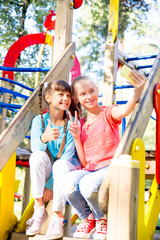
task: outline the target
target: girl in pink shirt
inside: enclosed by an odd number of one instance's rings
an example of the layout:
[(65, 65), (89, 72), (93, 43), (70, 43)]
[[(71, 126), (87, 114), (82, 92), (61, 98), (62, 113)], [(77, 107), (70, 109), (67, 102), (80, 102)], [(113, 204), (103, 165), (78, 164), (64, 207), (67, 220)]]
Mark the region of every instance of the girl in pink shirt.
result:
[(64, 191), (66, 198), (75, 209), (82, 220), (81, 224), (78, 226), (76, 231), (73, 236), (79, 238), (90, 238), (91, 233), (95, 230), (94, 239), (106, 239), (107, 227), (106, 217), (99, 207), (98, 202), (98, 190), (105, 176), (111, 161), (114, 155), (119, 142), (119, 126), (121, 122), (121, 119), (129, 115), (134, 108), (141, 94), (145, 84), (146, 79), (133, 69), (130, 74), (130, 76), (135, 83), (129, 83), (135, 88), (132, 98), (124, 105), (119, 106), (113, 105), (105, 107), (98, 104), (98, 90), (93, 81), (88, 77), (84, 76), (80, 76), (75, 79), (72, 84), (72, 91), (74, 100), (76, 104), (80, 104), (87, 110), (87, 116), (81, 119), (81, 128), (78, 124), (77, 113), (75, 113), (75, 123), (70, 115), (71, 122), (70, 129), (70, 133), (72, 134), (76, 147), (79, 158), (83, 164), (84, 169), (74, 171), (66, 174), (64, 181)]

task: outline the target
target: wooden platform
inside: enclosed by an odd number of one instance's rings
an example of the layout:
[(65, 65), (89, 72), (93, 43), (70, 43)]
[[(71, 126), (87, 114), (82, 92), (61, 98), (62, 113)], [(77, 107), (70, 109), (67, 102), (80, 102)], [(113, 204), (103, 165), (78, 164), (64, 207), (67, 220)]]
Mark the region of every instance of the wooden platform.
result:
[(31, 154), (31, 150), (30, 152), (29, 150), (18, 147), (16, 150), (16, 159), (19, 160), (29, 160), (30, 154)]
[[(43, 240), (47, 239), (45, 237), (45, 235), (38, 235), (31, 237), (27, 236), (23, 233), (12, 233), (11, 239), (9, 240)], [(60, 240), (74, 240), (72, 239), (77, 240), (81, 240), (83, 239), (68, 237), (64, 237), (59, 239)]]
[(155, 233), (154, 236), (153, 240), (160, 240), (160, 233)]
[[(27, 236), (23, 233), (12, 233), (12, 236), (10, 240), (45, 240), (45, 235), (37, 235), (33, 237), (29, 237)], [(68, 237), (64, 237), (59, 239), (60, 240), (74, 240), (72, 239), (77, 240), (81, 240), (83, 239)], [(153, 240), (160, 240), (160, 233), (155, 233), (154, 238), (153, 236)]]

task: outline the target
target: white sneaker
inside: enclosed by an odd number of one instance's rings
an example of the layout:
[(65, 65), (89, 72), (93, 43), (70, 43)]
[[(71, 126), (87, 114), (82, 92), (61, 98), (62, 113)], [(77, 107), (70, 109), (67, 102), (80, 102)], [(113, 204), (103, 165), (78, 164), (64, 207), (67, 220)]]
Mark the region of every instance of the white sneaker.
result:
[(35, 235), (39, 233), (40, 233), (41, 228), (43, 224), (46, 220), (48, 216), (46, 209), (45, 208), (44, 213), (42, 217), (39, 217), (34, 214), (33, 214), (32, 218), (29, 219), (26, 223), (28, 226), (26, 230), (26, 235), (31, 236)]
[(45, 236), (47, 240), (56, 239), (58, 239), (62, 237), (63, 235), (63, 218), (59, 218), (54, 216), (52, 216), (50, 223)]

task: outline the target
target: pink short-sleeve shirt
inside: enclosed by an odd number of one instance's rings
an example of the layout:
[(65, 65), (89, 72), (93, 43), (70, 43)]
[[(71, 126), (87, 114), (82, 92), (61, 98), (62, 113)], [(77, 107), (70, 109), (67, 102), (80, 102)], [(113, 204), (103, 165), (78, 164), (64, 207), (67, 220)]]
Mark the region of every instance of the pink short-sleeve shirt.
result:
[(118, 146), (120, 138), (119, 135), (119, 126), (121, 122), (121, 120), (116, 123), (114, 123), (112, 119), (111, 112), (112, 107), (119, 107), (114, 105), (111, 105), (106, 107), (102, 105), (101, 111), (98, 117), (93, 123), (88, 125), (84, 123), (85, 117), (80, 120), (81, 124), (81, 139), (83, 146), (87, 163), (85, 169), (91, 171), (97, 170), (106, 166), (110, 165), (111, 160), (113, 157)]

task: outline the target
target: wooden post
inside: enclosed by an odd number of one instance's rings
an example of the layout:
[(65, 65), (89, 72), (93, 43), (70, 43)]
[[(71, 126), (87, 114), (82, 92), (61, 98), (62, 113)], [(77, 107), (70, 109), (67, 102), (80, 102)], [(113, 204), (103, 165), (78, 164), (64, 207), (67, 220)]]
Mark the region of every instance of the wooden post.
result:
[(108, 29), (108, 35), (106, 39), (105, 46), (105, 50), (104, 69), (104, 76), (103, 95), (103, 105), (107, 106), (108, 105), (113, 104), (113, 101), (115, 101), (113, 92), (114, 82), (114, 80), (115, 82), (117, 77), (118, 61), (118, 20), (119, 4), (119, 0), (110, 0), (109, 16)]
[(105, 45), (105, 49), (104, 68), (104, 75), (103, 94), (103, 105), (105, 106), (113, 104), (113, 103), (115, 100), (115, 96), (113, 91), (114, 89), (114, 82), (115, 82), (117, 77), (118, 61), (118, 41), (117, 39), (116, 43), (110, 43), (110, 44), (106, 41)]
[[(2, 109), (2, 115), (1, 113), (2, 117), (0, 127), (0, 133), (4, 131), (6, 127), (5, 128), (6, 120), (5, 119), (7, 115), (7, 109), (3, 108)], [(8, 94), (7, 93), (3, 93), (3, 101), (4, 103), (8, 103)], [(2, 87), (7, 88), (9, 88), (9, 83), (7, 82), (2, 81)], [(6, 73), (5, 78), (8, 78), (8, 76)]]
[(138, 208), (138, 199), (139, 177), (139, 161), (133, 161), (130, 155), (122, 155), (117, 159), (113, 159), (110, 168), (110, 174), (109, 199), (108, 222), (108, 226), (107, 239), (112, 240), (137, 240), (137, 230)]
[[(72, 40), (72, 36), (73, 16), (73, 6), (74, 5), (70, 4), (74, 2), (70, 0), (57, 0), (56, 15), (55, 35), (54, 41), (53, 56), (53, 63), (55, 62), (60, 55), (65, 49)], [(65, 209), (65, 216), (67, 216), (67, 222), (64, 226), (64, 234), (65, 236), (69, 236), (71, 223), (70, 219), (71, 215), (71, 206), (69, 205), (67, 205)], [(66, 80), (68, 83), (69, 81), (69, 72), (66, 72), (66, 75), (65, 75), (63, 80)]]
[[(54, 42), (53, 55), (53, 63), (55, 63), (55, 62), (65, 49), (72, 40), (72, 34), (73, 16), (73, 8), (70, 0), (57, 0), (56, 15), (55, 34)], [(67, 72), (66, 75), (63, 80), (69, 81), (69, 72)]]
[(22, 215), (25, 210), (29, 202), (30, 192), (30, 168), (26, 167), (25, 170), (25, 174), (24, 187), (23, 194), (23, 198), (22, 202), (23, 200), (22, 209)]

